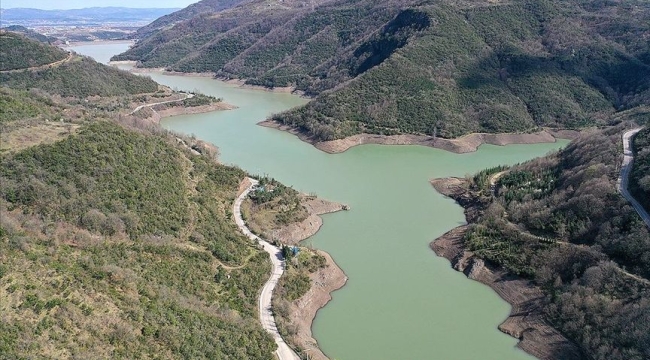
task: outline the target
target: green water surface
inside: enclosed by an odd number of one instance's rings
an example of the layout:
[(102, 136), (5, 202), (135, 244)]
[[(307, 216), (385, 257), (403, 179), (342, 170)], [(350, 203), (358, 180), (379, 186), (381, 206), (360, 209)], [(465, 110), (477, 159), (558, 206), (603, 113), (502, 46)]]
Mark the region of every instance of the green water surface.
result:
[[(448, 261), (435, 255), (429, 248), (429, 242), (454, 227), (465, 223), (462, 209), (451, 200), (440, 196), (428, 183), (431, 178), (471, 174), (481, 169), (501, 164), (512, 164), (541, 156), (564, 145), (566, 141), (550, 144), (498, 146), (483, 145), (478, 152), (460, 155), (426, 147), (365, 145), (334, 155), (324, 153), (287, 133), (255, 125), (269, 115), (305, 103), (304, 99), (291, 95), (240, 88), (207, 78), (179, 77), (155, 73), (150, 75), (159, 82), (180, 90), (195, 90), (222, 98), (227, 102), (239, 106), (237, 110), (174, 117), (163, 120), (162, 126), (175, 131), (194, 135), (219, 146), (221, 162), (236, 165), (254, 174), (267, 174), (297, 189), (349, 205), (352, 210), (324, 216), (324, 227), (306, 243), (329, 252), (349, 277), (348, 285), (333, 294), (333, 301), (318, 313), (313, 329), (320, 346), (327, 355), (336, 359), (491, 359), (495, 360), (526, 359), (532, 358), (516, 347), (517, 340), (498, 331), (496, 326), (507, 317), (510, 307), (488, 287), (468, 279), (451, 268)], [(105, 53), (119, 53), (126, 45), (109, 44), (105, 48), (98, 45), (75, 47), (79, 53), (106, 58)]]

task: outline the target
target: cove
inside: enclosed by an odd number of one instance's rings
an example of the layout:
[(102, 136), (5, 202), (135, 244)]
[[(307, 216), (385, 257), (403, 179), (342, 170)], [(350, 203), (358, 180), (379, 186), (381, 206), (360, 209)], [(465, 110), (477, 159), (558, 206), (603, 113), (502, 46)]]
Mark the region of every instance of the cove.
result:
[[(426, 147), (366, 145), (355, 147), (342, 154), (325, 154), (290, 134), (255, 125), (272, 114), (307, 102), (294, 95), (246, 89), (207, 78), (172, 76), (151, 72), (153, 80), (180, 90), (195, 90), (218, 97), (240, 108), (234, 110), (164, 119), (162, 126), (171, 130), (193, 135), (218, 145), (221, 162), (236, 165), (253, 174), (267, 174), (299, 190), (350, 205), (351, 211), (325, 215), (322, 229), (305, 243), (330, 253), (349, 278), (347, 285), (333, 294), (333, 300), (319, 312), (313, 327), (315, 337), (329, 358), (343, 360), (372, 359), (475, 359), (512, 360), (533, 358), (515, 347), (518, 341), (498, 331), (497, 325), (507, 317), (510, 307), (489, 288), (453, 270), (446, 259), (437, 257), (428, 247), (429, 242), (454, 227), (465, 223), (462, 209), (451, 200), (440, 196), (428, 183), (431, 178), (471, 174), (484, 168), (501, 164), (513, 164), (544, 155), (565, 145), (566, 141), (548, 144), (498, 146), (484, 145), (477, 152), (460, 155)], [(73, 47), (77, 52), (99, 58), (126, 50), (127, 43)]]

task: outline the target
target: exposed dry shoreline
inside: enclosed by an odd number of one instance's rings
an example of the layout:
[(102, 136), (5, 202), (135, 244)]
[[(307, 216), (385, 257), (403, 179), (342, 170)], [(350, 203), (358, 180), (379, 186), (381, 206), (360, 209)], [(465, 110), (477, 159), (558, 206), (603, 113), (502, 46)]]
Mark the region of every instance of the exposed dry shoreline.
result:
[(259, 125), (292, 133), (304, 141), (310, 143), (320, 150), (332, 154), (344, 152), (355, 146), (366, 144), (405, 145), (422, 145), (441, 149), (456, 153), (462, 153), (475, 152), (482, 144), (489, 144), (502, 146), (513, 144), (530, 144), (555, 142), (557, 138), (564, 139), (574, 139), (580, 132), (572, 130), (555, 130), (547, 129), (533, 133), (504, 133), (500, 134), (478, 133), (469, 134), (455, 139), (444, 139), (421, 135), (392, 135), (358, 134), (342, 139), (327, 141), (318, 141), (304, 134), (293, 127), (282, 124), (272, 120), (263, 120)]
[[(528, 353), (542, 360), (571, 359), (582, 359), (581, 353), (578, 347), (546, 322), (543, 315), (543, 303), (544, 295), (542, 291), (530, 281), (513, 275), (502, 269), (486, 263), (464, 247), (463, 238), (468, 226), (464, 225), (455, 228), (433, 241), (430, 246), (437, 255), (447, 258), (455, 270), (462, 272), (469, 278), (480, 282), (490, 287), (503, 299), (509, 303), (512, 307), (509, 317), (499, 325), (499, 330), (520, 340), (517, 346)], [(465, 191), (465, 180), (457, 178), (433, 179), (432, 184), (437, 191), (456, 200), (465, 210), (466, 218), (469, 223), (476, 219), (480, 212), (474, 205), (471, 198)]]
[(199, 114), (213, 112), (213, 111), (230, 110), (237, 108), (236, 106), (222, 102), (214, 102), (216, 103), (191, 107), (177, 106), (169, 107), (162, 110), (155, 110), (155, 106), (147, 108), (152, 112), (145, 120), (150, 121), (159, 125), (160, 120), (167, 117), (182, 115)]

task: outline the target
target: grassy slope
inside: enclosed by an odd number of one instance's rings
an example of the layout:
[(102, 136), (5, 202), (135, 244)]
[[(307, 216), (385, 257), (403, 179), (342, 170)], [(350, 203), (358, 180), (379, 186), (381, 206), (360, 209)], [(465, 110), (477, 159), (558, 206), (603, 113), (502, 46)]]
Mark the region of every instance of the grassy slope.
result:
[(572, 128), (605, 123), (608, 113), (649, 102), (650, 48), (641, 40), (649, 31), (650, 7), (637, 0), (626, 0), (621, 3), (593, 2), (580, 0), (546, 1), (518, 0), (496, 6), (473, 2), (453, 1), (412, 4), (387, 1), (346, 0), (324, 2), (312, 9), (295, 7), (266, 9), (267, 2), (255, 1), (222, 12), (217, 16), (202, 15), (151, 35), (120, 57), (141, 60), (143, 66), (165, 66), (182, 71), (211, 71), (225, 77), (246, 78), (248, 83), (267, 86), (294, 86), (318, 97), (305, 107), (277, 116), (276, 120), (295, 126), (319, 140), (335, 139), (362, 132), (386, 134), (412, 133), (454, 137), (475, 131), (498, 132), (528, 131), (543, 126)]
[(594, 359), (642, 359), (648, 356), (650, 308), (650, 286), (623, 273), (621, 267), (645, 279), (650, 279), (650, 234), (634, 210), (616, 191), (615, 185), (622, 147), (619, 128), (587, 135), (575, 141), (559, 153), (525, 163), (512, 168), (497, 181), (497, 198), (491, 199), (486, 181), (478, 181), (490, 174), (485, 172), (474, 178), (474, 191), (483, 194), (484, 208), (482, 216), (469, 230), (465, 240), (468, 247), (478, 255), (515, 273), (533, 279), (547, 294), (545, 311), (550, 322), (578, 344)]
[[(231, 223), (228, 210), (243, 175), (241, 170), (216, 164), (208, 158), (190, 155), (174, 146), (174, 137), (130, 131), (110, 122), (97, 122), (85, 126), (80, 132), (52, 145), (40, 145), (2, 158), (2, 252), (1, 291), (2, 324), (0, 351), (12, 359), (43, 353), (58, 357), (93, 355), (100, 358), (139, 358), (161, 355), (174, 358), (272, 359), (273, 341), (255, 321), (255, 299), (268, 271), (268, 260)], [(221, 264), (244, 267), (234, 270), (218, 270)]]
[(53, 47), (32, 39), (28, 39), (22, 35), (10, 32), (2, 31), (0, 34), (0, 71), (26, 68), (39, 66), (65, 59), (67, 57), (67, 53), (59, 48)]

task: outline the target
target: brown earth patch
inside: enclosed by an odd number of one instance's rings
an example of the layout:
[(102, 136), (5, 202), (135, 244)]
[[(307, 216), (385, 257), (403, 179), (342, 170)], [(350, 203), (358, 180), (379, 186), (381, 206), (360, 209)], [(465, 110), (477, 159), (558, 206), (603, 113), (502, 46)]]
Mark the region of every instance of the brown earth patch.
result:
[(487, 144), (503, 146), (513, 144), (530, 144), (555, 142), (557, 138), (574, 139), (580, 132), (572, 130), (555, 130), (547, 129), (532, 133), (505, 133), (499, 134), (477, 133), (470, 134), (454, 139), (445, 139), (422, 135), (415, 135), (409, 134), (397, 135), (358, 134), (342, 139), (327, 141), (319, 141), (299, 131), (295, 128), (270, 120), (259, 122), (258, 125), (290, 132), (306, 142), (310, 143), (320, 150), (331, 154), (344, 152), (352, 147), (365, 144), (400, 145), (422, 145), (441, 149), (456, 153), (462, 153), (475, 152), (482, 144)]
[(312, 236), (319, 230), (322, 225), (322, 218), (318, 215), (340, 211), (344, 209), (345, 205), (313, 197), (302, 195), (302, 205), (307, 209), (309, 216), (301, 222), (290, 224), (279, 229), (277, 233), (278, 238), (283, 240), (281, 242), (291, 245), (297, 245), (299, 242)]

